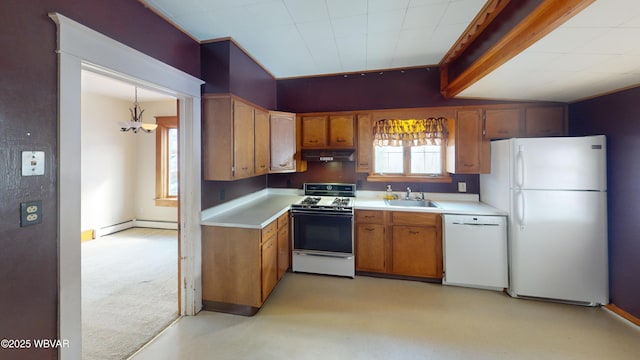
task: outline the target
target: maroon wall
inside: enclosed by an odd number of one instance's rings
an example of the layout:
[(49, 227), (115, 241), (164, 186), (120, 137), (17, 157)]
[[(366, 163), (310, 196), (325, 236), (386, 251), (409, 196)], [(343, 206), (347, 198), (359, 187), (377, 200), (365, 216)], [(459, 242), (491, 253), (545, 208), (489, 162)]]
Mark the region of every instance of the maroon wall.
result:
[[(56, 24), (47, 16), (48, 12), (57, 12), (195, 76), (199, 76), (199, 44), (148, 10), (139, 1), (125, 0), (94, 0), (88, 1), (66, 0), (2, 0), (0, 4), (0, 46), (3, 50), (0, 60), (0, 273), (3, 288), (0, 292), (0, 339), (54, 339), (58, 337), (57, 310), (58, 303), (57, 280), (57, 185), (57, 147), (57, 86)], [(20, 158), (22, 150), (43, 150), (46, 154), (45, 176), (20, 177)], [(19, 226), (20, 202), (40, 199), (43, 203), (43, 223), (23, 228)], [(51, 359), (57, 357), (57, 349), (37, 350), (32, 348), (16, 350), (0, 349), (0, 359)]]
[(467, 105), (497, 103), (487, 101), (454, 99), (446, 100), (442, 97), (439, 91), (440, 83), (440, 75), (436, 66), (430, 67), (355, 74), (287, 79), (277, 80), (278, 110), (300, 113), (306, 112), (339, 111), (403, 108), (437, 106)]
[[(279, 188), (297, 188), (301, 189), (304, 182), (333, 182), (356, 183), (358, 190), (384, 191), (388, 182), (366, 182), (367, 174), (355, 172), (355, 162), (309, 162), (307, 172), (291, 174), (272, 174), (268, 176), (268, 187)], [(424, 183), (398, 182), (390, 183), (395, 191), (402, 191), (408, 187), (417, 192), (457, 192), (457, 182), (463, 181), (467, 183), (467, 192), (479, 194), (479, 176), (475, 175), (452, 175), (453, 179), (452, 183)]]
[(203, 88), (203, 93), (231, 93), (262, 107), (272, 110), (276, 110), (276, 80), (231, 40), (220, 41), (202, 44), (201, 56), (202, 72), (202, 79), (206, 82)]
[[(233, 42), (228, 40), (203, 44), (201, 52), (202, 74), (202, 79), (206, 82), (203, 88), (203, 93), (232, 93), (255, 104), (270, 110), (276, 110), (276, 80)], [(201, 207), (205, 209), (247, 194), (266, 188), (266, 175), (237, 181), (202, 181)]]
[(637, 183), (640, 178), (640, 167), (637, 162), (640, 157), (640, 122), (637, 117), (640, 112), (640, 87), (573, 104), (569, 108), (569, 130), (574, 135), (606, 134), (607, 139), (608, 210), (610, 267), (610, 290), (611, 302), (640, 319), (640, 223), (637, 216), (640, 212), (640, 188)]
[[(337, 75), (278, 80), (278, 110), (298, 113), (328, 111), (341, 111), (442, 106), (475, 105), (501, 103), (497, 101), (455, 99), (445, 100), (439, 92), (440, 76), (437, 67), (426, 67), (357, 74)], [(355, 173), (355, 162), (351, 162), (336, 166), (320, 163), (310, 163), (308, 172), (291, 175), (269, 175), (269, 186), (276, 187), (300, 187), (303, 182), (326, 181), (343, 177), (345, 181), (359, 183), (358, 188), (368, 190), (384, 190), (386, 183), (366, 182), (366, 174)], [(472, 193), (479, 193), (479, 175), (453, 175), (453, 183), (445, 184), (415, 183), (393, 183), (394, 189), (402, 189), (408, 186), (415, 190), (429, 192), (457, 192), (457, 181), (467, 181), (467, 192)]]

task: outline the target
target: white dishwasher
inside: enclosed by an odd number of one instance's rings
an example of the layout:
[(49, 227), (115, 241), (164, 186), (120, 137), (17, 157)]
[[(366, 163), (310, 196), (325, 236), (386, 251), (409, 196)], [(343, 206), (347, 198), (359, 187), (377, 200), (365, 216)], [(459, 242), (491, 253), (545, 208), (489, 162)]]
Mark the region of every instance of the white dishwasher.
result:
[(508, 286), (507, 238), (507, 224), (505, 216), (484, 216), (443, 214), (443, 258), (444, 271), (443, 284), (483, 288), (501, 291)]

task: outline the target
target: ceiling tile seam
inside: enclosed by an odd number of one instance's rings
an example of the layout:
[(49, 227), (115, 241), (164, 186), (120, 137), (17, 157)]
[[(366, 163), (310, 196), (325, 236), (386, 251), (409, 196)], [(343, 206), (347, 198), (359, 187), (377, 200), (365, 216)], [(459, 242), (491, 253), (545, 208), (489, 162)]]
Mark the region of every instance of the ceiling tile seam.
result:
[(329, 22), (331, 26), (332, 36), (334, 43), (336, 47), (336, 51), (338, 55), (338, 59), (340, 66), (340, 70), (344, 72), (344, 65), (341, 52), (340, 51), (337, 44), (337, 39), (333, 21), (334, 17), (331, 16), (331, 12), (328, 10), (330, 10), (326, 0), (324, 0), (325, 6), (329, 15)]
[[(307, 51), (309, 56), (312, 60), (315, 68), (316, 66), (316, 72), (318, 68), (318, 65), (312, 51), (311, 50), (307, 41), (302, 34), (298, 25), (299, 24), (293, 16), (291, 12), (291, 11), (287, 5), (286, 1), (282, 0), (281, 0), (292, 22), (295, 27), (297, 32), (305, 46), (306, 51)], [(326, 0), (325, 1), (325, 8), (326, 6)], [(328, 12), (328, 7), (327, 10)]]
[(393, 55), (391, 59), (391, 64), (389, 65), (393, 66), (393, 64), (397, 62), (397, 53), (401, 35), (402, 33), (409, 9), (409, 4), (411, 3), (410, 0), (405, 8), (405, 12), (404, 14), (402, 23), (398, 32), (397, 35), (393, 52)]

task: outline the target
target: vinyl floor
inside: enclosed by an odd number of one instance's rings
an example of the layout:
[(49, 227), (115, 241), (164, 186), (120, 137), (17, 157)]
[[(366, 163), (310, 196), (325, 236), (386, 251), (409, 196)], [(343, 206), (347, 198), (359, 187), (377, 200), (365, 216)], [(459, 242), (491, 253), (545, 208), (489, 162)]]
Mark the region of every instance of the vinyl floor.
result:
[(640, 352), (640, 329), (603, 309), (512, 298), (500, 292), (407, 281), (358, 276), (354, 279), (295, 273), (287, 273), (255, 317), (247, 317), (204, 311), (194, 316), (182, 317), (134, 356), (134, 360), (159, 359), (440, 359), (638, 359)]

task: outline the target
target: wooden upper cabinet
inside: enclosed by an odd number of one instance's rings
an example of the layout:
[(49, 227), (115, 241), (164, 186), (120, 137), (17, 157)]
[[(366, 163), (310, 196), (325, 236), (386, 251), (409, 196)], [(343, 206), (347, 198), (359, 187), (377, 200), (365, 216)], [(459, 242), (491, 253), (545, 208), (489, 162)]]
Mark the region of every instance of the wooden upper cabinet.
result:
[(473, 174), (488, 173), (490, 170), (490, 142), (483, 137), (483, 132), (482, 109), (458, 110), (456, 119), (449, 119), (448, 126), (449, 135), (447, 146), (447, 172), (459, 174)]
[(523, 122), (523, 108), (511, 108), (509, 109), (487, 109), (485, 112), (485, 128), (484, 137), (488, 139), (503, 139), (516, 137), (520, 136)]
[(365, 173), (371, 173), (373, 170), (373, 139), (372, 126), (373, 128), (372, 117), (370, 114), (359, 114), (357, 117), (357, 155), (356, 172)]
[(301, 142), (302, 148), (317, 148), (321, 149), (328, 148), (355, 148), (354, 115), (320, 115), (318, 116), (302, 116), (302, 140)]
[(255, 146), (254, 153), (255, 175), (263, 175), (268, 173), (270, 161), (270, 121), (268, 112), (257, 108), (254, 108), (254, 126)]
[[(232, 95), (204, 94), (202, 98), (202, 124), (203, 144), (202, 148), (203, 164), (203, 179), (208, 180), (237, 180), (267, 173), (269, 166), (270, 151), (269, 146), (270, 133), (269, 128), (269, 112)], [(291, 141), (295, 141), (294, 135)]]
[(237, 100), (234, 100), (234, 114), (233, 118), (234, 124), (234, 155), (235, 159), (234, 163), (234, 178), (244, 178), (254, 176), (254, 107)]
[(307, 148), (325, 148), (327, 145), (328, 116), (302, 116), (302, 147)]
[(329, 139), (328, 141), (329, 147), (338, 148), (352, 148), (355, 146), (354, 135), (354, 115), (331, 115), (329, 118)]
[(525, 137), (531, 137), (560, 136), (565, 134), (565, 106), (549, 106), (547, 107), (530, 107), (526, 109), (525, 122)]
[(296, 119), (295, 114), (282, 112), (270, 112), (270, 158), (269, 173), (283, 173), (296, 171), (296, 163), (295, 159), (296, 151)]

